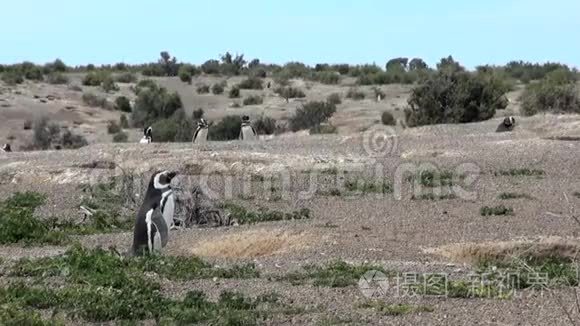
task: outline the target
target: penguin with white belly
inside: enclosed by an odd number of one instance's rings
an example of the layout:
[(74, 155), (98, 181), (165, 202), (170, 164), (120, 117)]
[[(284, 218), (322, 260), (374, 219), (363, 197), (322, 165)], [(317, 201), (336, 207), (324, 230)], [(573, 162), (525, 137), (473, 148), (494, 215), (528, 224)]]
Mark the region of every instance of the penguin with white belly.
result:
[(245, 141), (257, 140), (257, 134), (250, 121), (249, 116), (245, 115), (242, 118), (241, 129), (239, 139)]
[(140, 208), (135, 222), (134, 235), (132, 250), (132, 255), (141, 255), (158, 251), (165, 247), (168, 241), (169, 230), (173, 225), (173, 217), (175, 206), (174, 196), (170, 184), (172, 179), (176, 176), (177, 172), (161, 171), (157, 171), (152, 175), (142, 204)]
[(194, 133), (193, 139), (192, 143), (200, 143), (207, 142), (207, 138), (209, 129), (209, 126), (207, 122), (202, 118), (198, 123), (196, 131)]

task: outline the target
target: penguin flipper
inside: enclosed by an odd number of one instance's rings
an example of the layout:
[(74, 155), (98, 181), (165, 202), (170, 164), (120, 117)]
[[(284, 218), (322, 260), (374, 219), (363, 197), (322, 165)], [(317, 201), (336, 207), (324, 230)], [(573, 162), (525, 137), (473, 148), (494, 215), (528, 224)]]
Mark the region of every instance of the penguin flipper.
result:
[(159, 208), (157, 208), (153, 213), (152, 218), (152, 222), (155, 224), (159, 238), (160, 242), (160, 247), (155, 246), (156, 249), (160, 249), (166, 246), (168, 242), (168, 238), (169, 228)]

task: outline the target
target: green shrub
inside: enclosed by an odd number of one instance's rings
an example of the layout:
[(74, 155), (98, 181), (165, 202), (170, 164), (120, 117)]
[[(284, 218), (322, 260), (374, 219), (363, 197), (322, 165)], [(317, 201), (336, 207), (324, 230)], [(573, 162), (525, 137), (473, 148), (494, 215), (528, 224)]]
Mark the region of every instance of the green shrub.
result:
[(115, 109), (119, 111), (130, 113), (132, 112), (131, 104), (129, 99), (127, 97), (123, 96), (120, 96), (115, 99)]
[(217, 83), (212, 86), (211, 90), (214, 95), (218, 95), (223, 94), (224, 90), (225, 90), (223, 84), (221, 83)]
[(210, 87), (208, 85), (204, 84), (201, 84), (197, 86), (196, 91), (199, 94), (206, 94), (210, 92)]
[(305, 104), (300, 108), (298, 108), (293, 116), (289, 120), (290, 125), (290, 129), (295, 132), (299, 130), (310, 129), (317, 126), (321, 123), (327, 121), (336, 111), (336, 106), (330, 103), (313, 101)]
[(107, 130), (109, 134), (114, 134), (119, 133), (122, 129), (118, 123), (114, 121), (109, 121), (107, 124)]
[(179, 68), (179, 70), (178, 75), (181, 81), (190, 84), (192, 83), (192, 75), (191, 70), (188, 66), (184, 65)]
[(258, 134), (270, 135), (275, 133), (277, 129), (277, 124), (276, 120), (270, 117), (264, 116), (262, 116), (256, 120), (253, 124), (253, 126)]
[(60, 145), (65, 149), (77, 149), (85, 146), (89, 144), (88, 143), (85, 137), (81, 135), (73, 134), (70, 130), (66, 129), (62, 134), (60, 141)]
[(127, 116), (124, 114), (123, 113), (120, 117), (119, 126), (120, 124), (121, 128), (125, 129), (129, 128), (129, 122)]
[(119, 87), (110, 76), (103, 80), (101, 87), (106, 92), (114, 92), (119, 91), (120, 88)]
[(133, 83), (137, 82), (137, 77), (134, 73), (128, 72), (124, 73), (122, 73), (118, 75), (115, 77), (115, 81), (119, 83)]
[(7, 71), (3, 73), (1, 77), (2, 81), (9, 85), (13, 85), (20, 84), (24, 82), (24, 78), (22, 74), (18, 72), (14, 71)]
[(238, 88), (241, 89), (247, 89), (262, 90), (263, 88), (263, 83), (262, 79), (255, 77), (249, 77), (238, 84)]
[(241, 129), (241, 124), (242, 120), (239, 116), (230, 115), (226, 116), (219, 122), (210, 128), (208, 132), (208, 139), (216, 141), (225, 141), (238, 139)]
[(182, 109), (178, 109), (172, 117), (160, 120), (155, 122), (152, 127), (155, 132), (155, 137), (158, 142), (186, 142), (190, 141), (195, 129), (195, 127), (192, 120), (186, 117), (185, 111)]
[(356, 88), (350, 88), (346, 95), (347, 98), (355, 100), (363, 100), (365, 97), (365, 93)]
[(318, 134), (333, 134), (337, 133), (337, 128), (334, 126), (330, 124), (320, 124), (311, 128), (310, 128), (309, 132), (311, 135)]
[(53, 143), (57, 142), (60, 136), (60, 127), (54, 123), (50, 123), (48, 117), (43, 117), (36, 120), (33, 125), (33, 147), (38, 149), (45, 150), (49, 149), (52, 144)]
[(513, 208), (507, 207), (503, 205), (493, 207), (485, 206), (480, 209), (480, 214), (483, 216), (490, 216), (509, 215), (514, 215), (514, 211)]
[(101, 86), (102, 83), (107, 79), (111, 78), (107, 73), (103, 72), (90, 72), (84, 76), (83, 81), (82, 79), (82, 84), (86, 86)]
[(257, 95), (251, 95), (245, 98), (244, 97), (243, 104), (244, 106), (251, 105), (258, 105), (263, 103), (263, 99), (261, 96)]
[(454, 123), (465, 123), (486, 120), (492, 118), (498, 109), (504, 109), (508, 103), (501, 100), (507, 90), (504, 80), (492, 74), (479, 72), (474, 74), (467, 72), (451, 58), (443, 59), (438, 66), (438, 72), (430, 76), (420, 85), (414, 88), (408, 102), (410, 107), (405, 110), (406, 124), (411, 127), (431, 124)]
[(91, 107), (96, 107), (109, 108), (108, 102), (106, 98), (98, 96), (93, 93), (84, 93), (82, 96), (82, 101), (87, 105)]
[(575, 77), (569, 74), (569, 72), (564, 70), (555, 70), (547, 75), (546, 78), (537, 83), (528, 84), (521, 98), (522, 102), (522, 114), (529, 116), (542, 112), (561, 113), (580, 113), (580, 99), (579, 90), (575, 83)]
[(173, 116), (175, 112), (182, 108), (183, 106), (180, 96), (175, 92), (169, 93), (165, 88), (161, 87), (154, 83), (148, 83), (146, 87), (137, 87), (137, 97), (131, 116), (132, 121), (134, 126), (139, 127), (143, 127), (161, 119), (165, 119)]
[(215, 60), (209, 60), (202, 64), (201, 69), (205, 74), (219, 74), (220, 70), (220, 65), (219, 61)]
[(381, 116), (381, 120), (384, 125), (395, 126), (397, 122), (395, 118), (393, 117), (392, 113), (386, 111), (384, 112), (383, 112)]
[(113, 142), (116, 143), (123, 143), (128, 141), (128, 135), (126, 132), (122, 131), (121, 131), (117, 133), (113, 136)]
[(34, 65), (24, 70), (24, 77), (29, 80), (38, 81), (42, 81), (43, 79), (43, 74), (41, 68)]
[(240, 88), (236, 86), (235, 86), (231, 88), (228, 95), (230, 99), (231, 98), (239, 98), (240, 96)]
[(289, 99), (294, 98), (304, 98), (306, 97), (305, 93), (301, 90), (297, 88), (286, 86), (282, 86), (284, 87), (277, 87), (273, 92), (277, 94), (286, 100), (286, 102), (289, 102)]
[(331, 93), (327, 98), (327, 102), (334, 105), (340, 105), (342, 102), (339, 94), (337, 93)]
[(340, 81), (340, 75), (337, 73), (333, 71), (322, 71), (324, 72), (319, 72), (315, 74), (314, 73), (313, 79), (320, 82), (321, 83), (325, 84), (334, 85), (338, 84)]
[(58, 72), (52, 72), (54, 73), (50, 73), (47, 77), (47, 82), (50, 84), (68, 84), (69, 82), (69, 78), (63, 74)]
[(0, 204), (0, 235), (0, 244), (6, 244), (23, 243), (30, 244), (34, 243), (41, 244), (62, 244), (66, 237), (60, 232), (51, 230), (44, 221), (33, 216), (36, 209), (44, 204), (46, 197), (40, 194), (32, 192), (27, 192), (23, 193), (17, 192)]

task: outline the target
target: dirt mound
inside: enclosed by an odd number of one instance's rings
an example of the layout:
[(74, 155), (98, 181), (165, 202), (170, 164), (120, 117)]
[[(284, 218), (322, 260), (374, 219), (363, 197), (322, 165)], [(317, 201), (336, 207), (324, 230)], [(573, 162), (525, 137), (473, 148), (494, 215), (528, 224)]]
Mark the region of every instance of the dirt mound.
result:
[(301, 231), (294, 232), (277, 229), (259, 229), (234, 233), (195, 243), (185, 243), (180, 246), (183, 252), (204, 257), (239, 258), (248, 258), (268, 256), (281, 254), (292, 251), (304, 249), (315, 239), (312, 235)]
[(488, 261), (507, 262), (519, 257), (532, 257), (536, 258), (559, 257), (573, 259), (578, 258), (580, 251), (580, 239), (576, 238), (549, 237), (544, 239), (543, 237), (536, 240), (522, 240), (495, 242), (473, 243), (457, 243), (434, 248), (429, 248), (424, 250), (426, 253), (439, 255), (461, 263), (476, 263), (480, 261)]

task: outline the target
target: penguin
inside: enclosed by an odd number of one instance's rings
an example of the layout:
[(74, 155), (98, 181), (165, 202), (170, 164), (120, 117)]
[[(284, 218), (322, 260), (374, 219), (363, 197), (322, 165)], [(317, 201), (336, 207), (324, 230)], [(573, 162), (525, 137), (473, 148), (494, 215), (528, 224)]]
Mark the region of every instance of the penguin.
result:
[(152, 127), (150, 126), (144, 129), (144, 135), (142, 139), (140, 141), (141, 144), (145, 144), (153, 142), (152, 141)]
[(173, 225), (174, 200), (171, 188), (170, 183), (177, 173), (166, 171), (156, 171), (151, 177), (143, 202), (138, 212), (135, 222), (132, 250), (132, 254), (137, 256), (160, 251), (167, 244), (169, 229)]
[(3, 145), (1, 149), (4, 152), (12, 152), (10, 144), (7, 143)]
[(197, 128), (194, 134), (192, 142), (195, 143), (205, 142), (207, 141), (208, 131), (209, 126), (206, 121), (202, 118), (201, 118), (197, 125)]
[(244, 115), (242, 118), (241, 129), (239, 139), (242, 140), (249, 141), (254, 140), (257, 138), (257, 134), (250, 121), (248, 116)]
[(513, 116), (509, 116), (505, 118), (501, 124), (497, 127), (496, 132), (504, 132), (511, 131), (514, 129), (515, 125), (515, 119)]

